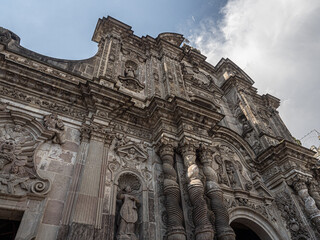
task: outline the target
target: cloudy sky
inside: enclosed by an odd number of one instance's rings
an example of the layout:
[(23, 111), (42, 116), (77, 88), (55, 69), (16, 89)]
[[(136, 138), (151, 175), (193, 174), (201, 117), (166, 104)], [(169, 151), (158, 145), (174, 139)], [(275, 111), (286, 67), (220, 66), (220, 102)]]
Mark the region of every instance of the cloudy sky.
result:
[(2, 0), (0, 10), (0, 26), (7, 28), (19, 35), (23, 46), (39, 53), (54, 57), (68, 59), (83, 59), (94, 55), (97, 50), (97, 45), (91, 39), (98, 18), (109, 15), (131, 26), (137, 36), (149, 35), (155, 37), (162, 32), (178, 32), (183, 34), (191, 43), (195, 47), (208, 57), (208, 61), (214, 65), (223, 57), (229, 58), (245, 71), (255, 82), (255, 86), (260, 94), (269, 93), (281, 99), (280, 114), (293, 136), (300, 139), (313, 130), (313, 132), (301, 141), (308, 147), (313, 144), (320, 145), (316, 131), (320, 130), (320, 0), (211, 0), (207, 1), (191, 0), (65, 0), (45, 1), (41, 0)]

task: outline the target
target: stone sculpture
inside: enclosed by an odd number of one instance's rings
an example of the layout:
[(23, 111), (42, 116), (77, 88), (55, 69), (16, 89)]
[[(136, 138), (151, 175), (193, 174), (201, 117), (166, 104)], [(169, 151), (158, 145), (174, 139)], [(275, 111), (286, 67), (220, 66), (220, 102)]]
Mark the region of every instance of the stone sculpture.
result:
[(118, 240), (138, 240), (137, 236), (135, 234), (135, 223), (137, 222), (138, 218), (138, 207), (139, 201), (136, 197), (131, 194), (132, 190), (130, 186), (126, 186), (123, 193), (118, 196), (119, 199), (123, 201), (123, 203), (120, 210), (120, 216), (121, 218), (118, 230), (117, 239)]
[(65, 143), (66, 140), (65, 139), (64, 124), (61, 119), (59, 119), (57, 114), (53, 113), (44, 117), (44, 124), (47, 129), (54, 132), (55, 133), (52, 140), (53, 143), (61, 144)]

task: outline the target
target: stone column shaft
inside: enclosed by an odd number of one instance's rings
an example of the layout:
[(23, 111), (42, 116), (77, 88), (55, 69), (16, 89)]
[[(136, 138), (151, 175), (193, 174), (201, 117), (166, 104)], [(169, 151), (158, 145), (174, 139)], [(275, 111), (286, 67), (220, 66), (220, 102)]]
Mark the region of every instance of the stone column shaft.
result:
[(309, 195), (307, 186), (305, 180), (301, 179), (294, 179), (292, 183), (293, 188), (296, 190), (299, 196), (302, 200), (304, 203), (305, 211), (307, 212), (308, 216), (311, 220), (311, 221), (317, 229), (317, 230), (320, 234), (320, 211), (317, 207), (314, 199)]
[(223, 193), (219, 186), (216, 182), (215, 177), (215, 173), (211, 166), (212, 159), (212, 152), (208, 150), (203, 150), (201, 153), (201, 162), (203, 165), (203, 170), (206, 177), (206, 194), (209, 198), (211, 203), (211, 208), (215, 215), (215, 227), (217, 234), (217, 240), (235, 240), (235, 234), (233, 230), (229, 224), (229, 215), (227, 209), (224, 204)]
[(177, 182), (177, 175), (175, 169), (173, 168), (174, 160), (173, 158), (174, 154), (173, 146), (169, 145), (162, 145), (160, 148), (160, 155), (162, 162), (163, 166), (164, 178), (164, 193), (166, 197), (166, 201), (165, 205), (167, 212), (168, 218), (167, 227), (168, 225), (167, 234), (167, 240), (185, 240), (186, 238), (185, 230), (183, 226), (183, 213), (180, 204), (180, 190), (179, 186)]
[(195, 161), (196, 159), (196, 151), (195, 147), (188, 145), (182, 146), (182, 153), (184, 161), (184, 165), (188, 168), (187, 177), (189, 182), (188, 187), (188, 192), (190, 200), (193, 206), (193, 221), (196, 227), (195, 232), (196, 240), (210, 240), (214, 238), (214, 233), (212, 225), (208, 217), (207, 205), (204, 196), (204, 188), (202, 183), (199, 177), (199, 169)]
[(309, 192), (311, 196), (315, 201), (316, 205), (318, 208), (319, 210), (320, 208), (320, 196), (318, 185), (315, 181), (312, 181), (309, 186)]

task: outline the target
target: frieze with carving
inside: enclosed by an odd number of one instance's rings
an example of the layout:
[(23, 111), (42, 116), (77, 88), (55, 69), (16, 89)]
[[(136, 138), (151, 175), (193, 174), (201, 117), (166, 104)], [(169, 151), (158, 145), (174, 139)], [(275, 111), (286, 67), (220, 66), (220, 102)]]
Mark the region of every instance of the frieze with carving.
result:
[(248, 199), (248, 198), (239, 197), (237, 198), (227, 198), (225, 199), (225, 203), (226, 207), (230, 210), (235, 208), (238, 207), (246, 207), (250, 208), (256, 212), (260, 213), (263, 216), (270, 220), (271, 222), (276, 223), (277, 221), (276, 217), (273, 211), (273, 206), (269, 204), (266, 204), (262, 202), (254, 202)]
[(76, 108), (61, 104), (57, 102), (53, 102), (36, 97), (32, 96), (32, 95), (17, 91), (16, 89), (9, 87), (0, 86), (0, 94), (2, 94), (13, 99), (22, 101), (22, 102), (37, 106), (38, 107), (68, 115), (74, 117), (83, 119), (83, 118), (87, 116), (87, 112), (83, 110), (80, 110)]

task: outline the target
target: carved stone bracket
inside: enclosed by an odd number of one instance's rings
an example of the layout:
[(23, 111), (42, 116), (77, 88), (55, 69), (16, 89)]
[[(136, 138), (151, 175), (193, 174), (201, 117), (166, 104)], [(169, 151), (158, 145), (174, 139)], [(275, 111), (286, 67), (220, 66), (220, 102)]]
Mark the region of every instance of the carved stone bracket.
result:
[(139, 92), (143, 90), (145, 88), (144, 84), (140, 83), (136, 78), (128, 77), (119, 76), (119, 79), (123, 86), (126, 88), (135, 92)]

